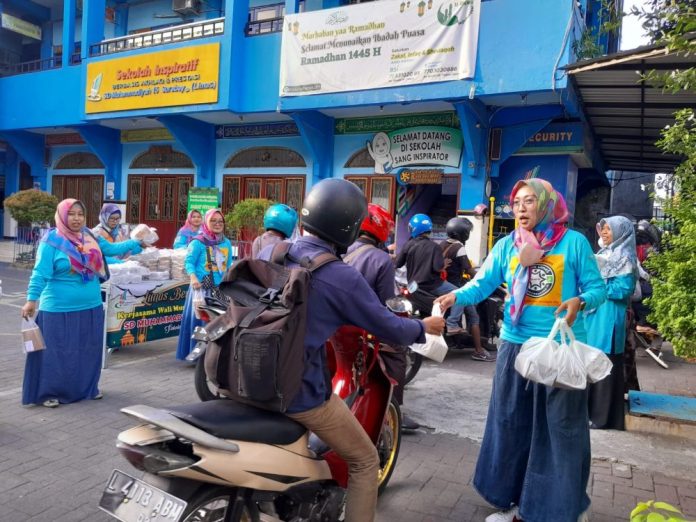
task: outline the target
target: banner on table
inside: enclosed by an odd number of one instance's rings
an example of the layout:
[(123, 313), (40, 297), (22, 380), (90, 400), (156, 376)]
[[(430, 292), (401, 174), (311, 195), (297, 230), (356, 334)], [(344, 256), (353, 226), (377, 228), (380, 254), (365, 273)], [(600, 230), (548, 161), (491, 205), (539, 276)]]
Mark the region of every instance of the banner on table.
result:
[(422, 126), (402, 129), (387, 133), (382, 132), (375, 134), (372, 140), (365, 144), (370, 155), (375, 161), (375, 173), (386, 173), (397, 167), (416, 165), (438, 165), (456, 167), (460, 164), (463, 144), (461, 130), (446, 127), (428, 126)]
[(285, 15), (282, 38), (280, 81), (280, 96), (294, 96), (370, 89), (472, 78), (475, 70), (481, 0), (385, 0), (378, 4), (368, 3), (289, 15)]
[(187, 292), (189, 286), (188, 282), (176, 281), (143, 281), (145, 282), (120, 285), (111, 285), (109, 290), (106, 317), (106, 345), (110, 348), (121, 347), (163, 338), (178, 336)]
[(125, 57), (90, 62), (87, 67), (87, 77), (85, 97), (85, 109), (87, 114), (139, 109), (213, 103), (218, 102), (220, 47), (220, 43), (213, 43), (134, 55)]

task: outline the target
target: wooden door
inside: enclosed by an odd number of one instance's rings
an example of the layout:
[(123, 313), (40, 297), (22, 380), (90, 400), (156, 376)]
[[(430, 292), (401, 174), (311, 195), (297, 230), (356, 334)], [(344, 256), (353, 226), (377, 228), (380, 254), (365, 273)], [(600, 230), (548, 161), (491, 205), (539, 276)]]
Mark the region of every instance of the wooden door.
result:
[(74, 198), (82, 201), (86, 207), (86, 225), (91, 228), (95, 226), (99, 223), (99, 214), (103, 201), (103, 187), (104, 179), (102, 175), (97, 175), (93, 176), (87, 175), (54, 175), (52, 178), (52, 194), (56, 196), (59, 200), (70, 198)]
[(272, 201), (286, 204), (299, 212), (303, 204), (305, 189), (305, 176), (257, 176), (225, 175), (223, 179), (223, 191), (222, 195), (223, 211), (228, 213), (240, 200), (251, 198), (264, 198)]
[(160, 239), (156, 245), (161, 248), (170, 248), (178, 230), (185, 220), (187, 203), (188, 191), (193, 181), (193, 177), (189, 175), (170, 175), (164, 176), (144, 175), (142, 176), (129, 176), (128, 207), (127, 218), (129, 223), (134, 224), (143, 223), (156, 228)]

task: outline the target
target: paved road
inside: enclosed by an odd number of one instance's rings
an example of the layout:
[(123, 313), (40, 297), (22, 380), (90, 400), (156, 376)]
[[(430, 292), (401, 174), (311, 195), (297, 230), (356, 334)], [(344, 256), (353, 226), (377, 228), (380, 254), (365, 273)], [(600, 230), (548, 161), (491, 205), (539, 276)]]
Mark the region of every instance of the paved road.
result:
[[(128, 465), (117, 455), (114, 445), (116, 434), (132, 423), (118, 411), (122, 407), (143, 402), (156, 407), (195, 401), (192, 369), (174, 361), (174, 341), (167, 340), (134, 347), (114, 354), (109, 369), (103, 373), (102, 386), (105, 397), (100, 401), (86, 401), (53, 409), (20, 406), (23, 359), (19, 343), (19, 313), (28, 272), (0, 266), (0, 277), (5, 295), (0, 301), (0, 521), (29, 521), (52, 522), (111, 520), (95, 507), (112, 468), (128, 469)], [(379, 499), (379, 522), (480, 521), (493, 510), (474, 492), (470, 482), (477, 456), (490, 385), (491, 365), (471, 361), (465, 352), (451, 353), (441, 367), (427, 365), (406, 394), (410, 414), (435, 428), (404, 437), (398, 465), (387, 492)], [(636, 501), (657, 498), (680, 505), (692, 518), (696, 518), (696, 482), (691, 471), (696, 465), (693, 447), (678, 441), (621, 433), (620, 444), (610, 435), (592, 433), (596, 457), (590, 486), (595, 522), (626, 520)], [(664, 373), (653, 381), (680, 375)], [(691, 376), (695, 367), (689, 366), (682, 375)], [(648, 461), (649, 453), (658, 457)]]

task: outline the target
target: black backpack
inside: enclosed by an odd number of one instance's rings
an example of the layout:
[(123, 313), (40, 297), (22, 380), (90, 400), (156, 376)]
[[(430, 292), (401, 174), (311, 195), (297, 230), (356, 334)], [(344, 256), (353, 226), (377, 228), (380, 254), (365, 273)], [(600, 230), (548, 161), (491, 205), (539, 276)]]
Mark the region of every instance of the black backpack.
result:
[(339, 258), (330, 253), (322, 254), (311, 260), (302, 260), (299, 268), (288, 268), (284, 266), (290, 243), (282, 242), (274, 247), (270, 262), (254, 259), (243, 259), (234, 263), (221, 282), (220, 289), (230, 300), (226, 313), (210, 322), (206, 328), (210, 342), (205, 353), (204, 365), (207, 377), (219, 390), (221, 394), (234, 400), (272, 411), (285, 412), (300, 389), (304, 370), (304, 351), (307, 314), (307, 299), (311, 278), (311, 272)]

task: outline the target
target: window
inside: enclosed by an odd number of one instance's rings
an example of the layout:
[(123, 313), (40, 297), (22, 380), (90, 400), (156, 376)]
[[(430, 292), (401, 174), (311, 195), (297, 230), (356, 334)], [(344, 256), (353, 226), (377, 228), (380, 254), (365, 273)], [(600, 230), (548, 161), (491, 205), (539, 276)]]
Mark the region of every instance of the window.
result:
[(346, 175), (345, 179), (352, 182), (358, 186), (365, 195), (369, 203), (377, 204), (381, 206), (391, 213), (394, 214), (395, 178), (392, 176), (378, 176), (374, 175), (364, 176), (358, 176)]
[(304, 200), (305, 176), (282, 177), (276, 176), (249, 176), (227, 175), (223, 177), (223, 212), (228, 212), (239, 201), (249, 198), (262, 198), (269, 199), (275, 202), (283, 203), (299, 211)]

